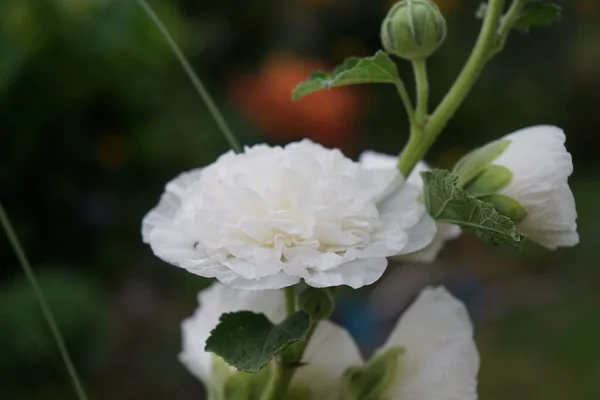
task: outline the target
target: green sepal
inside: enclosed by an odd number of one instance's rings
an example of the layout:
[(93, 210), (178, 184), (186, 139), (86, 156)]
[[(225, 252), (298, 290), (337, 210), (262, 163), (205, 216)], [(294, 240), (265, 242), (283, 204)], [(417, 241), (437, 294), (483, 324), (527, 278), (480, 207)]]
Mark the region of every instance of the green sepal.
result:
[(336, 68), (330, 73), (319, 71), (314, 72), (308, 79), (298, 84), (292, 93), (292, 99), (297, 100), (306, 95), (324, 89), (329, 89), (337, 87), (357, 84), (372, 83), (397, 83), (399, 80), (398, 70), (395, 64), (386, 53), (382, 51), (378, 51), (374, 56), (365, 58), (352, 57), (345, 60), (344, 63)]
[(509, 183), (513, 177), (513, 173), (506, 167), (497, 165), (488, 165), (472, 180), (464, 187), (465, 192), (474, 197), (478, 198), (495, 194)]
[(223, 400), (260, 400), (264, 392), (269, 386), (270, 382), (274, 376), (275, 372), (275, 365), (270, 364), (256, 374), (251, 374), (239, 371), (231, 375), (224, 385), (223, 392)]
[(516, 200), (508, 196), (499, 194), (492, 195), (486, 196), (480, 198), (480, 200), (491, 205), (499, 212), (503, 215), (511, 219), (514, 223), (518, 223), (524, 220), (528, 214), (525, 208)]
[(350, 399), (355, 400), (374, 400), (385, 399), (388, 391), (395, 382), (399, 372), (401, 356), (405, 354), (405, 349), (401, 347), (399, 348), (390, 348), (385, 351), (377, 353), (365, 366), (353, 366), (348, 368), (344, 374), (344, 383), (341, 400), (346, 400)]
[(452, 171), (455, 174), (459, 176), (459, 187), (463, 188), (468, 184), (480, 173), (506, 150), (511, 143), (510, 140), (498, 140), (476, 149), (467, 154), (457, 162)]

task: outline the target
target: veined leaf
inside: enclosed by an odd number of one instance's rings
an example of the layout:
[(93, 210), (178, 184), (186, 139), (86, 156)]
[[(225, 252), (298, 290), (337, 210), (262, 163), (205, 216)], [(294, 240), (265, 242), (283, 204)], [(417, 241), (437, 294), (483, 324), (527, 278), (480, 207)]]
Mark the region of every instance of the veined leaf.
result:
[(437, 221), (455, 224), (460, 226), (465, 230), (473, 233), (483, 240), (494, 245), (506, 244), (519, 246), (525, 237), (517, 231), (514, 222), (509, 218), (501, 214), (492, 206), (469, 195), (458, 187), (458, 176), (447, 171), (441, 170), (421, 172), (424, 184), (424, 201), (431, 216)]
[(274, 325), (265, 315), (247, 311), (239, 311), (221, 315), (219, 323), (213, 330), (206, 342), (205, 350), (216, 354), (223, 358), (227, 363), (241, 371), (256, 373), (263, 367), (270, 362), (273, 357), (292, 343), (302, 339), (310, 327), (310, 318), (308, 314), (302, 311), (292, 314), (279, 324)]
[(546, 27), (551, 25), (560, 20), (562, 9), (558, 4), (543, 2), (537, 3), (537, 2), (526, 5), (513, 27), (515, 29), (526, 32), (532, 27)]
[(339, 66), (330, 73), (319, 71), (314, 72), (307, 80), (298, 84), (292, 93), (292, 99), (297, 100), (306, 95), (322, 89), (328, 89), (341, 86), (368, 83), (395, 83), (399, 81), (399, 77), (396, 65), (384, 51), (378, 51), (374, 56), (366, 58), (348, 58), (343, 64)]

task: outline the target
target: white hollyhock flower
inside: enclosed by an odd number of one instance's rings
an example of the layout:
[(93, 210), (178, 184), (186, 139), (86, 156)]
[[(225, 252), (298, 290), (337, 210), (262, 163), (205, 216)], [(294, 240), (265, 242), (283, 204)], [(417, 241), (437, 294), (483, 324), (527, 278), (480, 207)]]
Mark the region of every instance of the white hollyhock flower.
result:
[(396, 348), (402, 348), (406, 351), (400, 356), (395, 378), (386, 391), (387, 398), (391, 400), (477, 400), (477, 375), (479, 367), (479, 355), (473, 337), (472, 325), (468, 314), (463, 304), (452, 296), (443, 287), (429, 288), (422, 291), (416, 300), (401, 318), (385, 344), (380, 351)]
[[(191, 373), (203, 381), (209, 390), (218, 390), (227, 378), (236, 372), (234, 368), (227, 366), (221, 358), (204, 350), (206, 341), (223, 313), (244, 310), (264, 313), (273, 323), (280, 323), (285, 317), (283, 291), (277, 290), (251, 291), (235, 289), (216, 283), (198, 295), (200, 305), (194, 315), (182, 322), (182, 349), (179, 358)], [(357, 347), (347, 331), (329, 321), (321, 321), (315, 331), (302, 359), (303, 365), (298, 369), (291, 386), (309, 392), (312, 400), (331, 398), (335, 395), (341, 385), (343, 372), (348, 366), (361, 363), (362, 359)]]
[(513, 175), (509, 183), (497, 193), (508, 196), (518, 201), (527, 213), (525, 219), (516, 224), (518, 230), (528, 238), (550, 249), (555, 249), (560, 246), (575, 246), (579, 241), (576, 220), (577, 215), (574, 198), (568, 184), (568, 178), (573, 172), (572, 158), (564, 146), (566, 139), (563, 129), (553, 126), (535, 126), (520, 130), (505, 136), (501, 140), (508, 140), (511, 144), (490, 164), (506, 167)]
[(435, 234), (435, 223), (418, 200), (419, 192), (410, 185), (402, 185), (402, 177), (393, 169), (379, 170), (367, 169), (347, 158), (338, 150), (331, 150), (305, 140), (282, 147), (257, 146), (246, 148), (243, 154), (226, 153), (210, 166), (185, 173), (168, 183), (159, 204), (145, 216), (142, 226), (143, 241), (150, 244), (155, 254), (164, 260), (201, 276), (213, 277), (232, 287), (258, 290), (280, 288), (298, 283), (302, 278), (313, 287), (347, 285), (356, 288), (373, 283), (382, 275), (387, 265), (386, 257), (414, 252), (428, 245)]
[[(457, 225), (445, 223), (436, 223), (437, 231), (435, 237), (429, 245), (416, 253), (408, 254), (398, 257), (403, 260), (421, 262), (433, 262), (447, 241), (457, 238), (461, 234), (461, 230)], [(373, 169), (396, 169), (397, 157), (370, 151), (364, 151), (360, 156), (359, 160), (366, 168)], [(408, 177), (407, 182), (416, 188), (422, 193), (423, 187), (423, 183), (420, 172), (432, 170), (424, 161), (419, 161)]]

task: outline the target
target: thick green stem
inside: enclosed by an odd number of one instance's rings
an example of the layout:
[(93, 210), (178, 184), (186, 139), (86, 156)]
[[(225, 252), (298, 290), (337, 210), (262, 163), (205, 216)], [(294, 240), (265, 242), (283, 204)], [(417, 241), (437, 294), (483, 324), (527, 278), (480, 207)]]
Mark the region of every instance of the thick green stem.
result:
[[(269, 387), (268, 393), (264, 396), (265, 400), (279, 400), (284, 399), (297, 369), (302, 359), (305, 350), (315, 330), (318, 323), (314, 321), (306, 335), (305, 339), (294, 343), (284, 351), (281, 355), (275, 372), (276, 376), (273, 382)], [(287, 315), (293, 314), (296, 309), (296, 302), (294, 288), (292, 286), (284, 288)]]
[(412, 63), (415, 76), (415, 80), (417, 96), (416, 122), (421, 128), (425, 126), (428, 111), (429, 91), (426, 60), (424, 58), (420, 60), (414, 60)]
[(463, 69), (455, 82), (432, 115), (430, 119), (426, 130), (426, 134), (431, 137), (431, 142), (435, 139), (455, 113), (469, 93), (480, 75), (491, 55), (491, 51), (497, 38), (497, 31), (504, 4), (504, 0), (490, 0), (479, 37), (471, 54)]
[(427, 121), (422, 133), (418, 127), (411, 126), (411, 138), (402, 152), (398, 161), (398, 167), (403, 176), (407, 177), (418, 161), (422, 159), (439, 134), (463, 102), (479, 77), (484, 67), (494, 53), (498, 38), (497, 33), (504, 4), (504, 0), (489, 0), (481, 31), (474, 48), (465, 65), (456, 80), (439, 105)]
[(423, 133), (416, 125), (412, 125), (409, 139), (400, 156), (397, 163), (397, 167), (403, 177), (407, 178), (416, 164), (423, 158), (429, 147), (427, 140), (425, 140)]
[(86, 400), (87, 398), (84, 389), (73, 364), (52, 312), (38, 283), (34, 272), (30, 264), (6, 213), (0, 202), (0, 222), (17, 257), (25, 275), (31, 286), (37, 299), (44, 317), (48, 325), (56, 343), (77, 395), (79, 400)]
[(276, 369), (274, 373), (276, 374), (274, 383), (272, 388), (266, 399), (267, 400), (276, 400), (285, 399), (285, 396), (290, 386), (292, 380), (295, 373), (295, 368), (288, 368), (283, 365), (279, 365)]
[(166, 40), (175, 55), (201, 98), (205, 103), (227, 142), (236, 153), (240, 153), (242, 149), (240, 145), (205, 87), (194, 71), (187, 59), (174, 40), (167, 29), (161, 21), (159, 17), (145, 0), (138, 0), (138, 3), (157, 27)]

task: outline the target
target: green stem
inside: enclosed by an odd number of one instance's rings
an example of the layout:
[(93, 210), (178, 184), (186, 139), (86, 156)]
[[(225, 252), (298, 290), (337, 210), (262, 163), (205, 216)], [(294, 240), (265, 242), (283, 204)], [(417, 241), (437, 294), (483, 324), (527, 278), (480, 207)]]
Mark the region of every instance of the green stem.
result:
[(407, 177), (418, 161), (422, 159), (437, 137), (465, 99), (479, 77), (484, 67), (494, 53), (494, 49), (497, 42), (497, 31), (505, 0), (489, 0), (486, 12), (480, 33), (474, 48), (461, 72), (452, 86), (428, 120), (421, 135), (416, 136), (414, 131), (419, 129), (411, 126), (411, 137), (400, 155), (398, 162), (398, 167), (403, 176)]
[(493, 46), (497, 38), (497, 30), (502, 11), (504, 4), (504, 0), (490, 0), (487, 9), (480, 34), (473, 50), (467, 62), (455, 82), (430, 118), (427, 128), (427, 135), (435, 139), (455, 113), (469, 93), (481, 74), (484, 67), (490, 58), (490, 50)]
[(292, 314), (296, 311), (295, 296), (294, 288), (293, 286), (289, 286), (284, 288), (285, 299), (286, 309), (286, 315), (288, 316)]
[(279, 365), (275, 372), (276, 375), (275, 380), (270, 392), (267, 397), (267, 400), (279, 400), (284, 399), (292, 380), (295, 373), (295, 368), (287, 368), (283, 365)]
[(277, 374), (272, 390), (268, 398), (270, 400), (280, 400), (284, 399), (298, 367), (309, 342), (313, 335), (318, 323), (313, 323), (304, 340), (294, 343), (281, 355), (281, 359), (278, 365)]
[(0, 222), (17, 257), (26, 277), (34, 292), (40, 305), (43, 315), (50, 329), (69, 374), (76, 393), (80, 400), (86, 400), (87, 397), (71, 359), (52, 312), (38, 283), (36, 277), (9, 219), (1, 203), (0, 204)]
[(415, 80), (417, 96), (416, 121), (420, 127), (425, 127), (428, 112), (429, 90), (426, 60), (422, 59), (420, 60), (414, 60), (412, 63), (415, 76)]
[(498, 35), (499, 39), (495, 52), (501, 51), (507, 39), (509, 34), (517, 20), (520, 16), (524, 7), (526, 4), (526, 0), (514, 0), (508, 10), (504, 16), (501, 20), (499, 29), (498, 30)]
[(157, 27), (164, 37), (182, 66), (202, 100), (205, 102), (210, 113), (230, 146), (235, 152), (240, 153), (242, 149), (210, 95), (201, 81), (195, 73), (189, 62), (172, 37), (169, 32), (160, 19), (151, 7), (145, 0), (138, 0), (138, 3)]
[(402, 100), (403, 104), (408, 116), (409, 121), (411, 125), (416, 123), (415, 111), (406, 88), (402, 80), (398, 80), (395, 85)]
[(397, 167), (403, 177), (407, 178), (416, 164), (421, 160), (428, 149), (430, 145), (424, 136), (422, 131), (416, 125), (412, 125), (409, 139), (400, 156), (397, 163)]

